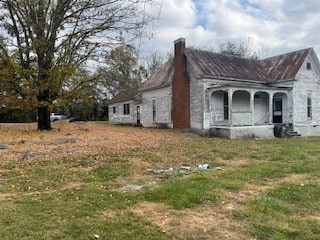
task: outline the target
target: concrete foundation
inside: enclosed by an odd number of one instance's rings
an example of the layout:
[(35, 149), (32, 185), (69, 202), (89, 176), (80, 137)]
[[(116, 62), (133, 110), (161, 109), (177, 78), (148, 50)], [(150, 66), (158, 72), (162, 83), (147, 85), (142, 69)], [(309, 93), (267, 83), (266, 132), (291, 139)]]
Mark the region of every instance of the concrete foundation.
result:
[(265, 125), (261, 126), (241, 126), (233, 127), (219, 126), (215, 126), (211, 127), (210, 132), (210, 136), (225, 137), (231, 139), (249, 139), (258, 138), (269, 139), (274, 138), (274, 126), (272, 125)]

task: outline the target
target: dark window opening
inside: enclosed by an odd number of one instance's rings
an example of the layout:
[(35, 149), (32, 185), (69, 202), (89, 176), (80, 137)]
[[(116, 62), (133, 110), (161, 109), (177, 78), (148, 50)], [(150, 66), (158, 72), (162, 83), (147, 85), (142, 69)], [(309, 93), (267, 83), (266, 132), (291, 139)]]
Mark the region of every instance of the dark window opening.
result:
[(140, 125), (141, 123), (141, 119), (140, 106), (137, 106), (137, 110), (136, 108), (137, 112), (137, 124)]
[(276, 99), (274, 102), (274, 111), (282, 111), (282, 99)]
[(156, 122), (156, 100), (154, 99), (152, 100), (152, 104), (153, 118), (153, 122)]
[(124, 104), (123, 107), (123, 114), (125, 115), (129, 115), (130, 113), (130, 104), (128, 103), (126, 104)]
[(223, 99), (223, 104), (224, 116), (224, 120), (228, 120), (229, 118), (229, 104), (228, 93), (226, 92), (224, 92)]
[(308, 62), (307, 65), (307, 70), (311, 70), (312, 66), (311, 68), (311, 63)]
[(169, 102), (170, 110), (170, 119), (172, 122), (172, 114), (173, 110), (172, 103), (172, 95), (170, 95), (170, 104)]
[(116, 107), (114, 105), (113, 110), (113, 114), (116, 114)]
[(308, 96), (307, 99), (307, 117), (310, 119), (312, 119), (312, 103), (311, 96)]

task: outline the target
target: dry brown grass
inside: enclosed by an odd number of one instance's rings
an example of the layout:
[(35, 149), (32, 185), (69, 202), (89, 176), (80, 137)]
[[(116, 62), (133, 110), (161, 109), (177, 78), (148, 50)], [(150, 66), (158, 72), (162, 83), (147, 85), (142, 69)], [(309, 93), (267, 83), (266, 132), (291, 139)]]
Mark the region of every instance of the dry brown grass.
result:
[[(151, 168), (161, 168), (169, 163), (176, 167), (186, 164), (194, 167), (203, 160), (186, 156), (183, 148), (179, 149), (168, 157), (161, 147), (166, 143), (170, 144), (187, 140), (190, 135), (172, 130), (166, 130), (107, 125), (103, 123), (58, 121), (52, 124), (53, 131), (41, 132), (36, 130), (36, 124), (0, 124), (0, 144), (5, 145), (6, 149), (0, 150), (0, 158), (2, 162), (44, 159), (51, 160), (65, 158), (71, 158), (75, 159), (86, 156), (98, 156), (94, 164), (98, 164), (103, 155), (124, 155), (134, 153), (133, 149), (139, 149), (139, 153), (126, 158), (130, 167), (130, 174), (118, 177), (114, 179), (116, 190), (120, 190), (119, 186), (123, 186), (141, 181), (149, 182), (158, 181), (159, 176), (148, 173), (144, 170)], [(232, 214), (243, 207), (253, 199), (265, 194), (269, 190), (286, 183), (298, 183), (302, 185), (316, 181), (307, 174), (290, 174), (283, 178), (270, 179), (268, 183), (255, 185), (247, 183), (238, 190), (219, 189), (220, 199), (215, 205), (210, 203), (190, 209), (176, 210), (169, 206), (162, 203), (156, 203), (143, 201), (129, 207), (128, 211), (162, 230), (166, 235), (176, 239), (251, 239), (245, 232), (245, 223), (236, 221)], [(222, 173), (224, 169), (235, 170), (251, 164), (251, 159), (244, 157), (235, 157), (230, 160), (223, 159), (219, 154), (215, 161), (223, 164)], [(57, 191), (78, 189), (84, 183), (75, 181), (61, 186), (57, 189), (47, 189), (41, 193), (52, 193)], [(71, 167), (67, 169), (68, 174), (79, 173), (90, 173), (94, 166), (82, 166), (80, 167)], [(149, 149), (152, 153), (162, 155), (162, 162), (150, 162), (145, 155), (138, 155), (142, 153), (148, 153)], [(14, 193), (0, 193), (0, 200), (5, 201), (21, 197)], [(114, 219), (119, 212), (106, 210), (101, 213), (105, 218)], [(5, 176), (10, 169), (0, 169), (0, 177)], [(26, 193), (18, 193), (22, 196), (39, 193), (33, 191)], [(319, 216), (313, 216), (314, 219), (319, 220)], [(24, 171), (17, 166), (16, 170)], [(213, 178), (218, 176), (213, 173)], [(265, 160), (259, 160), (261, 164)], [(179, 155), (178, 159), (173, 158)], [(187, 158), (187, 162), (183, 161)]]
[(207, 239), (228, 239), (232, 240), (251, 239), (250, 237), (241, 233), (242, 225), (228, 217), (228, 212), (220, 208), (213, 206), (200, 207), (193, 209), (179, 210), (175, 210), (166, 205), (148, 202), (140, 202), (131, 210), (137, 215), (145, 219), (154, 225), (158, 226), (162, 231), (178, 239), (192, 239), (196, 240)]
[(88, 122), (78, 122), (70, 123), (66, 121), (53, 122), (53, 130), (42, 132), (36, 130), (36, 124), (0, 124), (0, 143), (6, 145), (8, 149), (0, 150), (0, 157), (1, 161), (19, 160), (23, 160), (31, 158), (37, 159), (69, 157), (77, 157), (104, 152), (115, 153), (132, 149), (137, 147), (142, 149), (155, 148), (161, 143), (180, 140), (182, 136), (172, 131), (166, 131), (158, 129), (153, 129), (113, 126), (104, 124), (100, 124)]

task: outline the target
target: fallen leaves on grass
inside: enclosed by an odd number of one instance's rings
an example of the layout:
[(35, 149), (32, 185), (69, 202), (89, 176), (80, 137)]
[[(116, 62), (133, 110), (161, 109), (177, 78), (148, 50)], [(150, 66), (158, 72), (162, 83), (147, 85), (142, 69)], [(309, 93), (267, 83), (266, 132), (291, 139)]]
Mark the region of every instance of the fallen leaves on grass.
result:
[(108, 153), (117, 153), (136, 148), (144, 149), (153, 148), (157, 148), (161, 144), (165, 142), (181, 140), (181, 136), (173, 132), (157, 129), (149, 129), (143, 128), (125, 127), (114, 126), (101, 123), (88, 122), (84, 123), (70, 123), (66, 121), (62, 121), (53, 123), (53, 130), (41, 132), (36, 130), (36, 124), (1, 124), (0, 131), (0, 143), (8, 146), (0, 151), (0, 161), (39, 159), (54, 159), (64, 157), (78, 157), (91, 154), (107, 152)]

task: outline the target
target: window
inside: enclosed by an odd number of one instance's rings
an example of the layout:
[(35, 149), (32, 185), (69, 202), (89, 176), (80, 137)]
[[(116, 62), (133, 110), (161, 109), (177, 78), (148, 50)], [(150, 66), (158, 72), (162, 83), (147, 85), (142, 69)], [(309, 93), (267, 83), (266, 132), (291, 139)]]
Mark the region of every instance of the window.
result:
[(229, 118), (229, 104), (228, 93), (226, 92), (224, 92), (223, 99), (223, 106), (224, 116), (224, 120), (228, 120)]
[(154, 99), (152, 100), (152, 104), (153, 118), (153, 122), (156, 122), (156, 99)]
[(170, 117), (170, 121), (172, 121), (172, 113), (173, 109), (172, 104), (172, 95), (170, 95), (169, 98), (169, 105)]
[(273, 107), (274, 111), (282, 111), (282, 100), (283, 99), (279, 98), (274, 100), (274, 104)]
[(311, 93), (308, 93), (307, 96), (307, 115), (308, 119), (312, 119), (312, 104)]
[(130, 105), (128, 102), (127, 104), (123, 104), (123, 114), (125, 115), (129, 115), (130, 113)]
[(116, 114), (116, 107), (114, 105), (113, 110), (113, 114)]
[(307, 70), (311, 70), (312, 66), (311, 68), (311, 63), (309, 62), (307, 62)]

